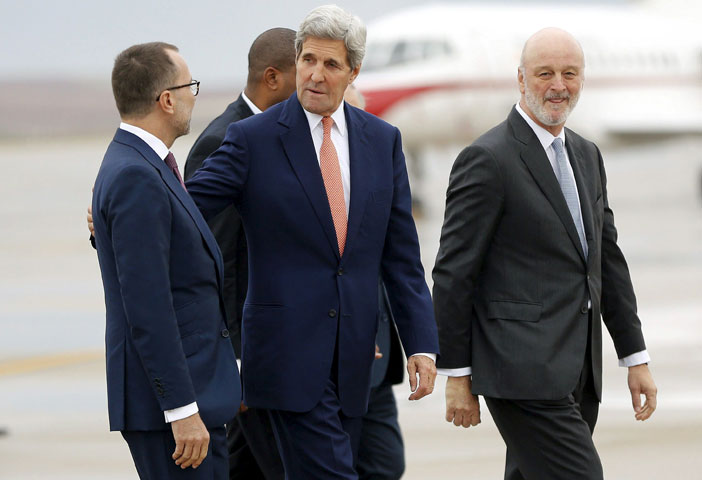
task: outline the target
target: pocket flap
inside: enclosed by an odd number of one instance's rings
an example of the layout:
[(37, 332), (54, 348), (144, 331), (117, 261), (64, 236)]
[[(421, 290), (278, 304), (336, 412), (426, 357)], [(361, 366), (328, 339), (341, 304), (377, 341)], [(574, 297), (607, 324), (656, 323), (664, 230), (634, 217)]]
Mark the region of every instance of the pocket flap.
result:
[(540, 318), (542, 308), (541, 304), (523, 302), (503, 301), (491, 301), (488, 306), (488, 317), (491, 319), (498, 319), (522, 321), (533, 322), (537, 322)]

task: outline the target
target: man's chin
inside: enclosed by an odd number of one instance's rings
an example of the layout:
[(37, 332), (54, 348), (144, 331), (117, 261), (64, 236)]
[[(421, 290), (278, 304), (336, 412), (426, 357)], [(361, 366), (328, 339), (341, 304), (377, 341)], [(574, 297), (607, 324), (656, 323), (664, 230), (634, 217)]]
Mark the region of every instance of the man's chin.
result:
[(316, 114), (320, 114), (326, 110), (318, 103), (320, 102), (313, 101), (308, 98), (303, 98), (300, 102), (303, 108), (308, 112)]
[(556, 111), (549, 109), (543, 116), (542, 122), (549, 126), (555, 126), (563, 124), (566, 120), (569, 112), (565, 109), (563, 109)]

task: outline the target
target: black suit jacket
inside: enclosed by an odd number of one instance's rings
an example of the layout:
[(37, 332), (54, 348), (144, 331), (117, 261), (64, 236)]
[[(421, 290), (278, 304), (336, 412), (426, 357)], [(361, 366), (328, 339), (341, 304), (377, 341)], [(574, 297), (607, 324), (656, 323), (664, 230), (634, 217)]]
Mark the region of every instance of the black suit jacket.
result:
[[(441, 356), (438, 367), (453, 368), (472, 366), (473, 392), (492, 397), (516, 399), (554, 399), (566, 397), (576, 387), (583, 365), (589, 332), (596, 395), (601, 396), (601, 314), (611, 335), (620, 358), (645, 349), (634, 293), (625, 259), (616, 242), (617, 232), (607, 198), (605, 170), (599, 149), (593, 144), (566, 128), (566, 142), (578, 189), (589, 252), (588, 259), (584, 256), (573, 221), (553, 170), (538, 138), (514, 108), (506, 121), (489, 131), (458, 155), (450, 177), (445, 217), (436, 265), (433, 272), (435, 312), (439, 328)], [(589, 330), (588, 298), (591, 302), (592, 326)]]
[(379, 359), (374, 359), (371, 376), (371, 387), (377, 387), (384, 383), (397, 384), (403, 382), (404, 368), (403, 353), (401, 343), (395, 325), (389, 298), (381, 278), (379, 280), (378, 291), (379, 297), (378, 320), (378, 328), (376, 336), (376, 343), (383, 356)]
[[(245, 235), (239, 214), (232, 204), (207, 222), (215, 237), (222, 253), (224, 264), (224, 295), (228, 327), (232, 344), (236, 353), (237, 358), (241, 358), (241, 323), (243, 306), (247, 291), (248, 275), (247, 247)], [(224, 112), (210, 123), (194, 143), (187, 158), (184, 171), (186, 180), (190, 178), (202, 165), (205, 158), (218, 149), (225, 135), (227, 127), (232, 123), (254, 115), (251, 110), (240, 94), (237, 100), (228, 105)]]

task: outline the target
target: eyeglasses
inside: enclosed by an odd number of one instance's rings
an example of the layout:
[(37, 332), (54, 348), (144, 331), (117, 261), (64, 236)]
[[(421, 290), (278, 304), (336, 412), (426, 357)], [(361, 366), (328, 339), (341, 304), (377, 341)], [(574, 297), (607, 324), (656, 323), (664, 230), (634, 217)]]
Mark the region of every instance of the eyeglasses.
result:
[[(197, 96), (199, 92), (200, 82), (201, 81), (193, 80), (189, 83), (186, 84), (170, 87), (163, 90), (171, 90), (178, 89), (186, 87), (190, 87), (190, 90), (193, 95), (193, 96)], [(156, 99), (156, 101), (159, 101), (160, 97), (163, 92), (162, 91)]]

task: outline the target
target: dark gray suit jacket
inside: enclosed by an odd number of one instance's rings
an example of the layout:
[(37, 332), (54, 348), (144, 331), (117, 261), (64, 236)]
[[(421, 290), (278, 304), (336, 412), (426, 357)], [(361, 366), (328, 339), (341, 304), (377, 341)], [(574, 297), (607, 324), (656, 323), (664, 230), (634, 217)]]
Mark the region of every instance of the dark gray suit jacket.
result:
[(585, 259), (573, 221), (553, 170), (538, 138), (514, 108), (507, 120), (482, 136), (459, 154), (450, 176), (445, 217), (436, 265), (433, 272), (435, 313), (439, 328), (441, 356), (438, 367), (445, 368), (473, 367), (473, 393), (491, 397), (515, 399), (562, 399), (575, 389), (584, 363), (589, 321), (588, 298), (592, 301), (591, 356), (596, 394), (601, 397), (601, 376), (602, 316), (621, 358), (645, 349), (634, 293), (625, 259), (616, 242), (617, 232), (607, 198), (605, 170), (599, 149), (593, 144), (566, 128), (566, 142), (579, 193), (589, 254)]
[[(237, 358), (241, 358), (241, 322), (243, 306), (247, 291), (248, 279), (247, 247), (246, 238), (239, 213), (232, 204), (207, 222), (214, 235), (221, 250), (224, 263), (224, 295), (228, 327), (232, 344), (236, 353)], [(221, 115), (214, 119), (200, 135), (191, 149), (185, 164), (185, 180), (189, 179), (202, 164), (205, 158), (218, 149), (225, 135), (227, 127), (232, 123), (254, 115), (240, 94), (237, 99), (229, 105)]]

